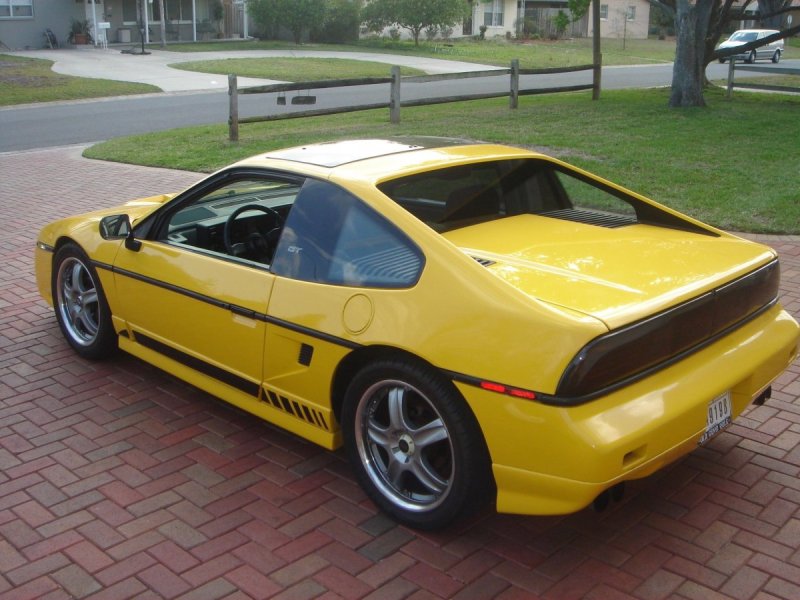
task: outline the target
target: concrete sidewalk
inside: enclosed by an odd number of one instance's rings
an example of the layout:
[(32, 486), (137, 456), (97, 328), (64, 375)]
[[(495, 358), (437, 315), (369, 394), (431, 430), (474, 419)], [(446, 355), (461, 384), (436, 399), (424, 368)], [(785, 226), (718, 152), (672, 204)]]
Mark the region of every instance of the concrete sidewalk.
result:
[[(500, 68), (472, 63), (422, 57), (363, 52), (346, 52), (303, 50), (255, 50), (182, 53), (148, 49), (149, 55), (123, 54), (118, 46), (106, 49), (90, 47), (75, 49), (41, 50), (9, 52), (9, 54), (54, 61), (53, 71), (67, 75), (151, 84), (167, 92), (227, 89), (227, 74), (208, 74), (181, 70), (168, 66), (175, 63), (236, 58), (305, 57), (346, 59), (385, 63), (389, 74), (389, 65), (413, 67), (429, 74), (486, 70)], [(272, 80), (241, 77), (238, 81), (240, 87), (278, 83)]]

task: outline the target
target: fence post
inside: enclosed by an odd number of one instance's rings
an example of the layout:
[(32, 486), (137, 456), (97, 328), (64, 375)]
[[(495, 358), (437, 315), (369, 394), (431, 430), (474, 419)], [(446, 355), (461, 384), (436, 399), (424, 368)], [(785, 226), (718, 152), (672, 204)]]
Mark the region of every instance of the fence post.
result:
[(390, 122), (397, 125), (400, 121), (401, 96), (400, 91), (400, 85), (401, 79), (399, 66), (391, 66), (391, 74), (392, 80), (390, 90)]
[(601, 39), (600, 35), (601, 29), (601, 19), (600, 2), (592, 2), (592, 22), (593, 34), (592, 34), (593, 75), (592, 100), (596, 101), (600, 99), (602, 67)]
[(519, 59), (512, 59), (510, 73), (510, 84), (509, 107), (511, 109), (518, 109), (519, 85)]
[(732, 97), (732, 93), (734, 81), (735, 61), (733, 55), (729, 59), (729, 63), (727, 83), (726, 94), (726, 98), (729, 99)]
[(239, 138), (238, 104), (238, 84), (236, 74), (229, 74), (228, 77), (229, 91), (228, 89), (229, 97), (229, 141), (234, 142), (238, 142)]
[(599, 100), (601, 92), (602, 64), (602, 54), (598, 54), (595, 62), (593, 66), (593, 79), (592, 96), (592, 100)]

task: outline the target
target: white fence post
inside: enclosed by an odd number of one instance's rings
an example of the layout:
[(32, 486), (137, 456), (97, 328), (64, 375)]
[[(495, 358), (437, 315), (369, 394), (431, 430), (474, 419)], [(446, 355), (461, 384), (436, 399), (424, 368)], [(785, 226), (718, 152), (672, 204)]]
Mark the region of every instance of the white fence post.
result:
[(726, 98), (730, 99), (732, 97), (732, 93), (734, 81), (735, 61), (732, 55), (729, 60), (728, 76), (727, 83), (726, 94)]

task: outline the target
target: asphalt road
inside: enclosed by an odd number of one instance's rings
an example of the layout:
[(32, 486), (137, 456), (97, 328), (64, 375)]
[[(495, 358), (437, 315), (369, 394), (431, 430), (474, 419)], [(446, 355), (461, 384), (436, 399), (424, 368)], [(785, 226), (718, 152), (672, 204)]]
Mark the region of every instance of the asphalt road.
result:
[[(119, 136), (163, 130), (186, 126), (228, 122), (228, 96), (226, 91), (158, 94), (0, 108), (0, 152), (22, 150), (100, 141)], [(403, 84), (402, 99), (484, 93), (508, 89), (508, 76), (499, 76), (422, 84)], [(604, 67), (602, 78), (602, 89), (642, 88), (669, 85), (672, 77), (672, 64), (643, 66)], [(316, 91), (317, 101), (315, 108), (386, 102), (389, 96), (388, 86), (366, 86)], [(240, 116), (260, 115), (304, 109), (309, 107), (278, 106), (274, 95), (250, 95), (240, 97)], [(521, 88), (544, 88), (559, 85), (573, 85), (592, 82), (590, 71), (570, 74), (522, 77)], [(728, 66), (714, 63), (708, 67), (709, 78), (726, 78)], [(782, 61), (780, 65), (800, 68), (800, 60)], [(770, 63), (758, 63), (766, 67)]]

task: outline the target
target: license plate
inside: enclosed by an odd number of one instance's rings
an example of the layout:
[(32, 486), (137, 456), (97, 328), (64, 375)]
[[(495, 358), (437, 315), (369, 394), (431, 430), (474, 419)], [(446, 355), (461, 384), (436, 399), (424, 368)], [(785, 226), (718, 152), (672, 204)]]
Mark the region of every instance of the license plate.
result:
[(707, 415), (707, 422), (705, 431), (699, 442), (702, 445), (730, 425), (732, 412), (730, 392), (726, 392), (710, 402), (708, 406)]

